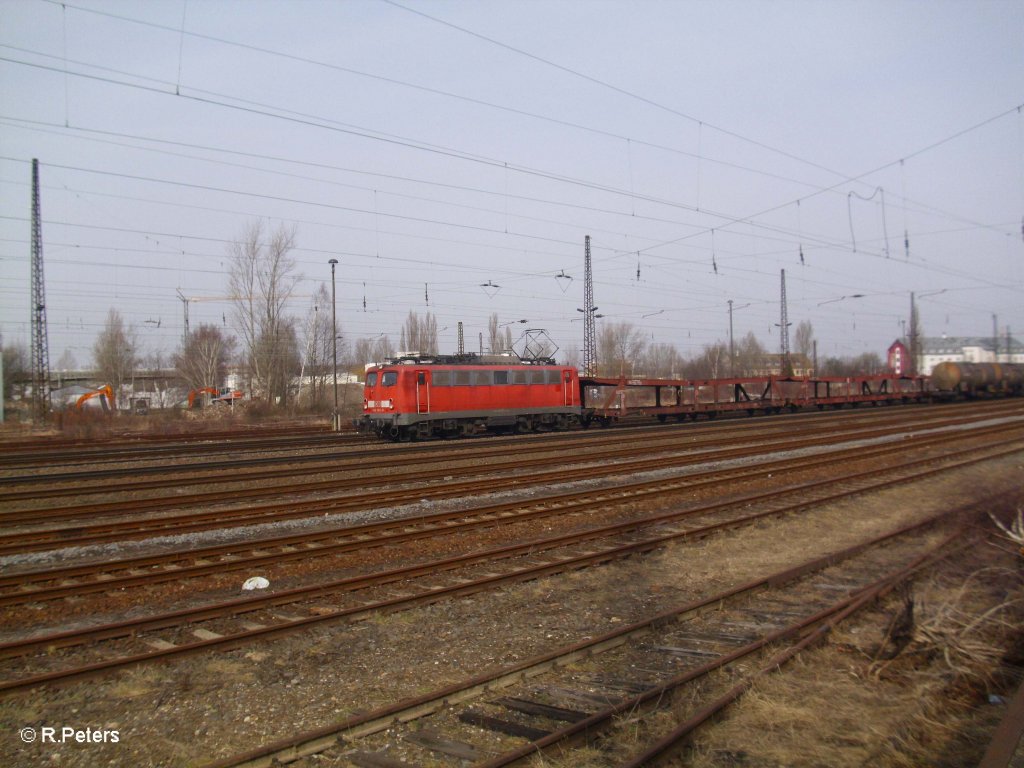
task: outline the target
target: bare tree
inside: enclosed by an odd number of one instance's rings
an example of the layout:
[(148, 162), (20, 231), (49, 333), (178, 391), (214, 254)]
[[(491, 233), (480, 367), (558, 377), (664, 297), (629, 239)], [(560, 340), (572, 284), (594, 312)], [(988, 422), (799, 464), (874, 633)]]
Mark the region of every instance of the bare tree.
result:
[(501, 354), (512, 349), (513, 345), (512, 331), (510, 326), (506, 324), (503, 330), (499, 323), (499, 318), (497, 313), (493, 313), (489, 316), (488, 323), (488, 348), (492, 354)]
[(677, 378), (681, 375), (683, 368), (683, 360), (675, 346), (670, 344), (661, 343), (648, 345), (640, 361), (640, 368), (645, 376), (655, 378)]
[(766, 348), (759, 342), (752, 330), (735, 345), (735, 352), (736, 356), (735, 369), (737, 376), (745, 376), (756, 375), (764, 368), (767, 352)]
[(827, 358), (822, 365), (821, 375), (828, 376), (843, 376), (868, 375), (886, 372), (886, 364), (877, 353), (870, 352), (851, 358)]
[(803, 320), (796, 327), (794, 339), (795, 351), (803, 355), (808, 359), (812, 357), (814, 342), (814, 333), (812, 323), (807, 320)]
[(429, 312), (421, 319), (414, 311), (410, 311), (401, 332), (400, 346), (403, 352), (416, 352), (429, 355), (438, 354), (438, 334), (436, 318)]
[(686, 365), (686, 376), (691, 379), (702, 380), (728, 377), (729, 367), (729, 348), (727, 343), (720, 341), (710, 345), (706, 345), (702, 350), (700, 355)]
[(69, 349), (65, 349), (58, 360), (56, 368), (62, 371), (70, 371), (77, 370), (78, 366), (77, 360), (73, 352)]
[(131, 381), (139, 359), (136, 335), (131, 329), (126, 327), (122, 318), (116, 309), (111, 308), (108, 313), (104, 328), (99, 334), (93, 348), (95, 366), (102, 380), (113, 387), (116, 396), (120, 397), (123, 384)]
[(174, 354), (172, 360), (178, 373), (187, 383), (191, 389), (210, 387), (219, 388), (226, 378), (227, 366), (237, 344), (235, 337), (226, 337), (215, 324), (202, 324), (196, 330), (191, 332), (179, 351)]
[[(334, 326), (331, 296), (325, 284), (321, 284), (312, 300), (305, 324), (305, 351), (303, 363), (303, 376), (309, 378), (311, 383), (311, 404), (318, 405), (323, 403), (329, 386), (333, 386), (333, 371), (335, 348), (333, 344)], [(339, 358), (344, 359), (343, 351), (340, 347), (341, 342), (339, 338)], [(338, 335), (342, 335), (339, 326)]]
[(14, 384), (16, 378), (24, 381), (31, 376), (31, 363), (28, 348), (23, 343), (9, 345), (2, 345), (3, 384), (3, 396), (9, 399), (14, 393)]
[(229, 287), (234, 300), (234, 317), (241, 332), (246, 361), (255, 384), (265, 395), (269, 402), (286, 403), (291, 376), (298, 370), (297, 338), (293, 320), (285, 317), (284, 310), (299, 278), (295, 273), (296, 265), (291, 255), (296, 236), (295, 228), (280, 227), (266, 238), (261, 221), (256, 221), (247, 228), (239, 241), (232, 244), (230, 251), (232, 259), (229, 275)]
[(631, 374), (634, 366), (642, 356), (646, 345), (642, 332), (629, 323), (624, 322), (604, 325), (598, 334), (597, 347), (599, 374), (606, 376), (623, 376)]
[(362, 366), (370, 363), (379, 362), (394, 356), (394, 349), (389, 338), (385, 334), (373, 339), (358, 339), (354, 345), (353, 356), (356, 364)]
[(501, 340), (499, 335), (501, 332), (499, 325), (499, 318), (497, 313), (492, 313), (488, 319), (488, 348), (492, 354), (500, 352)]
[(581, 364), (580, 350), (576, 348), (568, 348), (564, 353), (565, 365), (578, 369), (580, 368)]

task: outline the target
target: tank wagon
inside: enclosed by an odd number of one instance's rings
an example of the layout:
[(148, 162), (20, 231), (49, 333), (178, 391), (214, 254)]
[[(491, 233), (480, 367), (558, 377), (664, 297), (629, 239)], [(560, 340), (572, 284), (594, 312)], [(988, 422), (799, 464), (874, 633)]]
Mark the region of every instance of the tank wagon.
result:
[(944, 362), (936, 365), (931, 374), (930, 381), (935, 396), (942, 398), (1019, 395), (1024, 394), (1024, 365), (1015, 364)]
[(500, 355), (488, 356), (466, 355), (432, 356), (413, 355), (392, 359), (383, 364), (370, 366), (365, 373), (363, 415), (353, 421), (357, 430), (400, 441), (438, 437), (466, 436), (489, 431), (519, 432), (568, 429), (580, 423), (580, 389), (577, 371), (574, 367), (557, 365), (550, 359), (527, 361)]

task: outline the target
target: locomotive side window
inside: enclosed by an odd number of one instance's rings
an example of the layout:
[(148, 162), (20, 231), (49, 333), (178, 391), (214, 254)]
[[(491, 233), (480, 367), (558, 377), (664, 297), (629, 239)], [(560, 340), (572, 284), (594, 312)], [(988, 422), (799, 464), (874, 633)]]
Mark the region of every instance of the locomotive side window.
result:
[(378, 373), (375, 371), (367, 374), (366, 379), (365, 385), (372, 388), (377, 385)]
[(471, 384), (470, 371), (464, 370), (457, 370), (454, 372), (455, 376), (455, 380), (454, 382), (456, 386), (467, 386)]
[(386, 387), (394, 386), (397, 382), (398, 376), (398, 371), (384, 371), (382, 378), (382, 385)]
[(492, 383), (491, 371), (485, 371), (473, 371), (472, 374), (473, 384), (477, 386), (490, 386)]
[(505, 385), (509, 383), (509, 372), (506, 370), (495, 370), (494, 373), (494, 385)]
[(514, 384), (523, 385), (528, 383), (527, 376), (528, 371), (520, 370), (514, 370), (512, 373), (512, 383)]
[(558, 384), (561, 382), (560, 371), (553, 369), (549, 369), (545, 371), (545, 379), (546, 383), (551, 384)]
[(451, 371), (443, 370), (438, 370), (433, 372), (432, 379), (432, 386), (451, 386)]

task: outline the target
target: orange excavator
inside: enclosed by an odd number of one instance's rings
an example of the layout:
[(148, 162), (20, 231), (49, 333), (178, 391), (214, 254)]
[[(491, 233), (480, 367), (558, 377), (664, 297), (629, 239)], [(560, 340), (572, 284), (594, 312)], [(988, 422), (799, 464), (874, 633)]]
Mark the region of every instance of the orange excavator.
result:
[[(219, 394), (218, 389), (213, 387), (203, 387), (191, 391), (188, 396), (187, 404), (189, 409), (196, 407), (196, 402), (203, 394), (209, 394), (212, 398), (216, 398)], [(202, 401), (200, 400), (198, 405), (202, 406)]]
[[(189, 409), (202, 405), (201, 396), (208, 394), (211, 398), (211, 403), (223, 403), (232, 404), (234, 400), (242, 399), (244, 396), (241, 391), (227, 389), (219, 390), (213, 387), (203, 387), (191, 391), (188, 396), (187, 405)], [(197, 400), (200, 400), (197, 406)]]
[(116, 402), (113, 390), (109, 385), (105, 385), (97, 390), (85, 393), (78, 398), (74, 406), (76, 410), (82, 410), (86, 402), (94, 398), (98, 398), (104, 412), (109, 413), (116, 411)]

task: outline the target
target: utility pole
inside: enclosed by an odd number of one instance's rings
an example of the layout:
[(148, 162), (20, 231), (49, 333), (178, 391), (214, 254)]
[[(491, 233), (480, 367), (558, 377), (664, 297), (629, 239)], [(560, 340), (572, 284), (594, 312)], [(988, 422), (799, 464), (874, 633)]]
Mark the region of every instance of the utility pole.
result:
[(997, 318), (997, 314), (993, 313), (992, 315), (993, 327), (993, 362), (998, 363), (999, 338)]
[(184, 320), (182, 342), (183, 347), (187, 345), (189, 334), (189, 298), (185, 296), (180, 289), (177, 289), (177, 294), (179, 298), (183, 303)]
[(780, 327), (780, 346), (782, 375), (786, 376), (791, 375), (792, 369), (790, 358), (790, 354), (788, 330), (789, 324), (786, 291), (785, 272), (784, 268), (781, 272), (780, 322), (777, 326)]
[(340, 431), (340, 416), (338, 408), (337, 365), (337, 339), (336, 316), (336, 299), (335, 268), (338, 263), (337, 259), (332, 258), (328, 261), (331, 267), (332, 283), (332, 338), (333, 360), (333, 397), (334, 405), (332, 421), (332, 429), (335, 431)]
[(910, 292), (910, 331), (909, 338), (910, 368), (909, 372), (911, 376), (916, 375), (918, 367), (917, 362), (917, 315), (915, 301), (915, 292)]
[(592, 377), (596, 374), (596, 342), (595, 313), (598, 308), (594, 304), (592, 267), (591, 262), (590, 235), (586, 235), (585, 240), (584, 307), (576, 310), (584, 314), (584, 348), (583, 371), (584, 375)]
[(735, 361), (734, 348), (733, 325), (733, 301), (731, 298), (728, 302), (729, 324), (729, 350), (730, 372), (730, 378), (735, 378), (734, 361)]
[(39, 173), (39, 164), (37, 159), (32, 159), (31, 237), (31, 322), (32, 340), (31, 357), (33, 376), (33, 398), (34, 414), (37, 421), (45, 421), (50, 409), (50, 386), (48, 342), (42, 245)]

